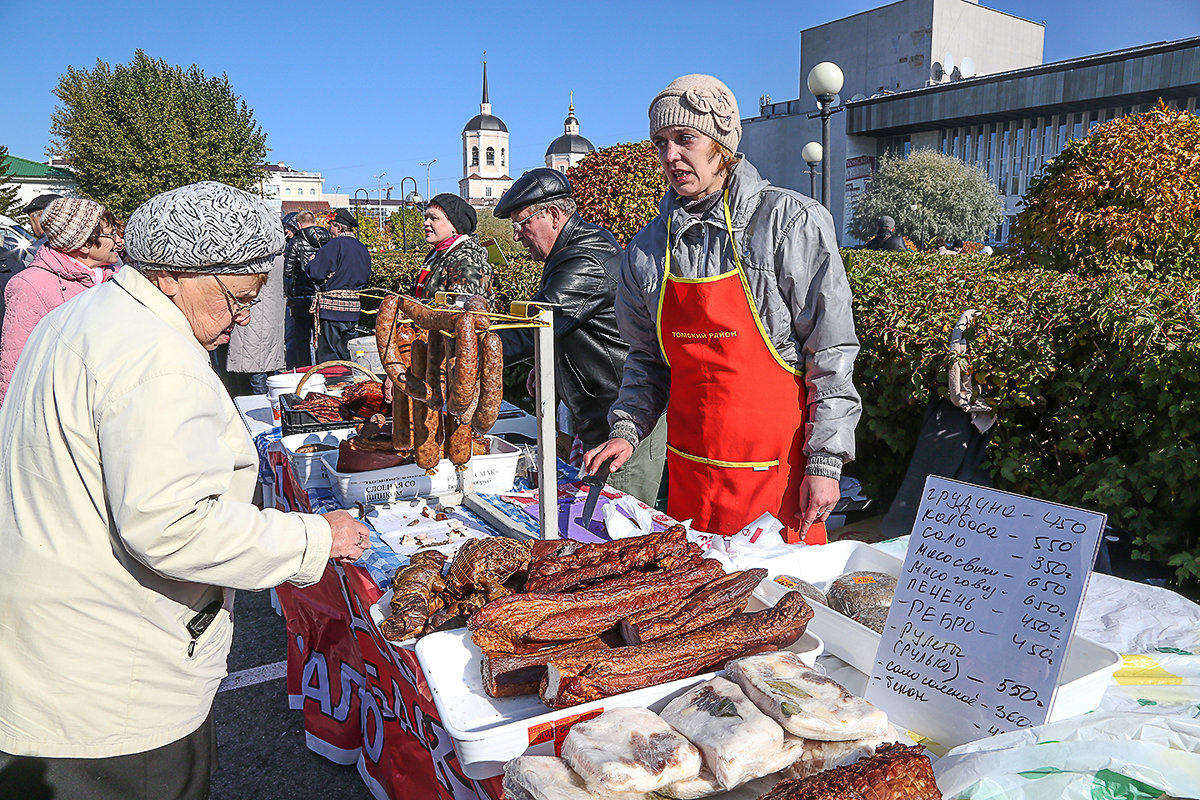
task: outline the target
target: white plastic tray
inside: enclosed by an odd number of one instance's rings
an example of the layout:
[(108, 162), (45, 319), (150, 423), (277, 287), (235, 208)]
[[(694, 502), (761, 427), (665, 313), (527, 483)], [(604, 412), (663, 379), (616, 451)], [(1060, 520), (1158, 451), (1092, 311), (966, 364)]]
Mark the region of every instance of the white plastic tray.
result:
[[(427, 476), (422, 468), (412, 464), (383, 469), (352, 473), (337, 472), (337, 452), (329, 451), (321, 454), (325, 471), (335, 495), (346, 507), (357, 502), (376, 503), (387, 503), (406, 498), (431, 496), (455, 491), (458, 487), (456, 467), (446, 459), (441, 459), (433, 476)], [(474, 470), (474, 484), (476, 492), (497, 493), (509, 491), (513, 488), (520, 452), (518, 448), (494, 436), (489, 436), (490, 454), (473, 456), (471, 460)]]
[[(430, 688), (442, 724), (451, 737), (465, 776), (478, 780), (502, 774), (504, 762), (522, 755), (555, 755), (553, 740), (530, 746), (533, 735), (557, 722), (615, 707), (647, 707), (656, 712), (690, 686), (708, 680), (718, 673), (711, 672), (633, 691), (564, 709), (548, 710), (536, 695), (493, 699), (485, 692), (480, 668), (482, 654), (464, 629), (430, 634), (416, 642), (416, 653)], [(821, 638), (807, 631), (789, 650), (799, 653), (806, 664), (812, 665), (823, 648)], [(766, 606), (752, 597), (746, 610), (760, 610)]]
[(355, 431), (353, 427), (335, 430), (294, 434), (283, 437), (280, 442), (291, 465), (296, 478), (302, 488), (306, 490), (314, 486), (330, 486), (324, 471), (322, 456), (328, 453), (336, 454), (336, 450), (307, 453), (295, 452), (299, 447), (311, 444), (322, 444), (337, 447), (341, 441), (349, 437)]
[[(835, 578), (847, 572), (866, 570), (899, 575), (904, 562), (862, 542), (843, 541), (820, 546), (799, 548), (795, 555), (766, 561), (760, 565), (768, 570), (768, 575), (754, 591), (754, 596), (764, 603), (774, 605), (789, 589), (773, 581), (773, 577), (784, 574), (802, 579), (824, 591)], [(1052, 722), (1092, 711), (1098, 707), (1109, 680), (1123, 662), (1115, 651), (1075, 634), (1070, 640), (1059, 679), (1058, 690), (1047, 720)], [(808, 628), (823, 640), (828, 652), (841, 658), (866, 675), (871, 675), (881, 637), (879, 633), (819, 603), (811, 602), (815, 614)]]

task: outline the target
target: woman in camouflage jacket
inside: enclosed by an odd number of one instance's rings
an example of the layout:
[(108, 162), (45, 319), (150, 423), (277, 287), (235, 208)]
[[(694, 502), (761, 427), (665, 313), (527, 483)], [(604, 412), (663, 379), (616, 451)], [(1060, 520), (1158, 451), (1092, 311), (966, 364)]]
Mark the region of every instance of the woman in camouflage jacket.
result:
[(424, 214), (425, 240), (432, 246), (412, 289), (413, 296), (422, 299), (432, 299), (439, 290), (484, 295), (490, 302), (495, 299), (492, 283), (492, 267), (487, 258), (487, 252), (475, 234), (477, 218), (474, 209), (461, 198), (454, 194), (444, 193), (436, 196), (431, 200)]

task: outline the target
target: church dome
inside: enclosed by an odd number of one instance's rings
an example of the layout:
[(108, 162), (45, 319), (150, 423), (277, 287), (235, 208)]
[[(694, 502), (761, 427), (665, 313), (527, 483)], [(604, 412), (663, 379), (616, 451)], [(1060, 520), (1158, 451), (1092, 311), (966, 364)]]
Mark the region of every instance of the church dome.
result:
[(500, 118), (490, 114), (476, 114), (464, 127), (463, 132), (476, 131), (491, 131), (508, 132), (506, 125)]
[(557, 155), (588, 155), (596, 150), (588, 139), (578, 134), (563, 134), (554, 140), (547, 149), (546, 156)]

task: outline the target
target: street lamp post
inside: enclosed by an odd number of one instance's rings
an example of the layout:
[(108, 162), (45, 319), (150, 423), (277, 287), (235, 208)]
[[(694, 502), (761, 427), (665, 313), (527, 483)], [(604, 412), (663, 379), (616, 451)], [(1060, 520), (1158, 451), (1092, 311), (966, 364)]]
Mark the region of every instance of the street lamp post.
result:
[(427, 171), (427, 188), (426, 197), (431, 197), (430, 180), (430, 168), (438, 159), (436, 158), (429, 162), (422, 162), (418, 165), (425, 166)]
[(809, 169), (805, 171), (810, 176), (810, 196), (816, 200), (815, 177), (817, 173), (817, 167), (822, 161), (824, 149), (820, 143), (816, 142), (808, 142), (802, 150), (802, 159), (809, 165)]
[(386, 176), (386, 171), (374, 176), (377, 181), (377, 191), (378, 203), (376, 216), (382, 231), (382, 224), (383, 220), (382, 213), (382, 186), (381, 181), (382, 177)]
[[(401, 195), (404, 200), (401, 207), (401, 219), (403, 246), (403, 251), (407, 253), (407, 206), (412, 204), (411, 197), (417, 193), (417, 183), (416, 179), (410, 176), (404, 176), (400, 182), (400, 191)], [(404, 188), (407, 181), (411, 181), (413, 186), (412, 192), (407, 195), (404, 194)]]
[(817, 99), (820, 110), (814, 114), (810, 114), (809, 118), (821, 117), (822, 124), (822, 204), (832, 212), (831, 204), (830, 135), (830, 119), (833, 114), (845, 110), (841, 106), (831, 108), (836, 96), (843, 86), (844, 78), (842, 71), (835, 63), (826, 61), (819, 63), (813, 67), (808, 76), (807, 83), (809, 90)]

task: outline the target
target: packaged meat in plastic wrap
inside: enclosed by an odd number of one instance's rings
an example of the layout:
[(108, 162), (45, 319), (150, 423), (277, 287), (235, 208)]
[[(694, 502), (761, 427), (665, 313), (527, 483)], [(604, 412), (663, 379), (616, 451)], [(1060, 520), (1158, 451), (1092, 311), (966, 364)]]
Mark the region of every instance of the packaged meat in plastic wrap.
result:
[(656, 714), (644, 708), (615, 708), (591, 720), (575, 724), (563, 741), (562, 757), (584, 780), (594, 792), (651, 792), (677, 781), (697, 777), (701, 768), (701, 757), (697, 748)]
[(660, 716), (699, 748), (705, 765), (722, 789), (733, 788), (753, 778), (763, 775), (769, 761), (783, 749), (784, 731), (778, 724), (760, 711), (746, 696), (739, 686), (721, 677), (716, 677), (689, 690), (673, 700), (660, 712)]
[[(591, 792), (581, 777), (570, 769), (563, 759), (550, 756), (522, 756), (505, 763), (503, 784), (504, 796), (508, 800), (597, 800), (597, 794)], [(646, 794), (639, 792), (604, 795), (612, 800), (644, 800)]]
[(829, 607), (845, 616), (855, 619), (874, 609), (886, 609), (890, 608), (897, 584), (897, 577), (886, 573), (871, 571), (858, 571), (844, 574), (833, 580), (826, 590)]
[(897, 742), (902, 739), (897, 731), (890, 723), (882, 736), (846, 741), (822, 741), (809, 739), (799, 740), (802, 744), (801, 751), (783, 773), (786, 778), (799, 779), (827, 770), (850, 764), (864, 757), (872, 755), (878, 747), (886, 743)]
[(835, 681), (807, 667), (796, 654), (784, 650), (735, 660), (726, 664), (726, 676), (739, 685), (756, 706), (792, 734), (805, 738), (826, 741), (847, 741), (884, 735), (889, 723), (885, 713), (848, 691)]

